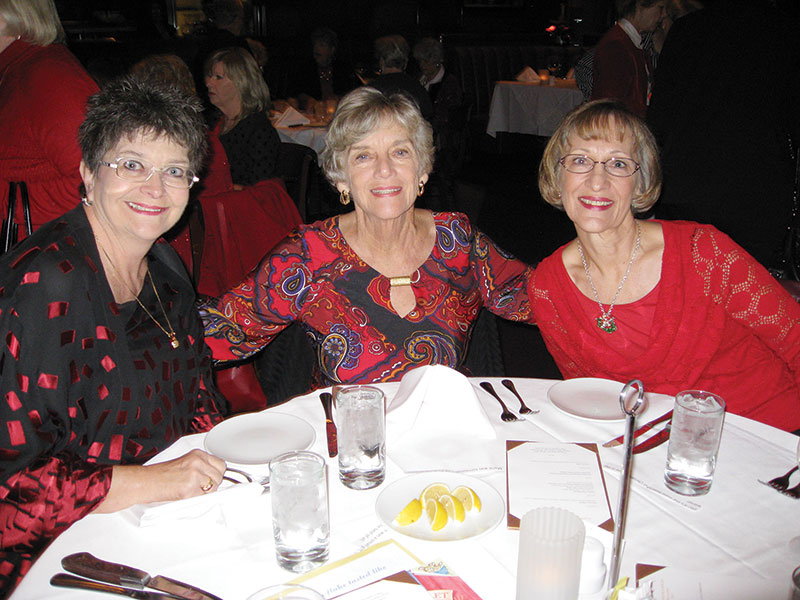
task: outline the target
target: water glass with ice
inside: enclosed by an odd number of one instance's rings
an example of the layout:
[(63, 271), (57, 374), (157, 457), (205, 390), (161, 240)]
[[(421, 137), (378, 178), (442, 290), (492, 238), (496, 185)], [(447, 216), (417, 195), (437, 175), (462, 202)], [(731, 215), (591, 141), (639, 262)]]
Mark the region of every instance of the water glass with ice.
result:
[(713, 478), (724, 418), (725, 402), (720, 396), (710, 392), (695, 390), (689, 390), (678, 393), (675, 398), (665, 474), (665, 483), (668, 488), (682, 495), (693, 496), (706, 494), (710, 489)]
[(356, 385), (335, 388), (334, 401), (335, 420), (338, 434), (338, 452), (339, 476), (344, 485), (353, 489), (368, 489), (378, 486), (384, 481), (386, 462), (385, 397), (381, 390), (373, 386)]
[(301, 573), (323, 564), (328, 559), (329, 545), (329, 515), (327, 470), (325, 460), (318, 454), (307, 451), (293, 451), (275, 457), (270, 463), (270, 474), (273, 528), (277, 559), (279, 566), (294, 572)]

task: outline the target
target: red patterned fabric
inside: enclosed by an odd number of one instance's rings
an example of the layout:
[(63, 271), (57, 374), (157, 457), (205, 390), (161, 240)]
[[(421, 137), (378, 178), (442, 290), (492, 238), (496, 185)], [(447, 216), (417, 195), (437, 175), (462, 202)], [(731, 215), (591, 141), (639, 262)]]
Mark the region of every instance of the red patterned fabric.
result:
[[(7, 592), (47, 542), (102, 502), (110, 485), (112, 464), (141, 464), (186, 433), (207, 430), (221, 420), (208, 352), (203, 343), (201, 326), (194, 307), (194, 293), (180, 261), (167, 244), (155, 244), (149, 255), (149, 269), (181, 347), (173, 349), (162, 331), (135, 302), (116, 305), (102, 268), (94, 236), (81, 206), (39, 229), (35, 234), (0, 259), (0, 461), (0, 598)], [(162, 311), (151, 286), (145, 283), (139, 297), (155, 316)]]
[(587, 315), (561, 260), (562, 248), (540, 263), (529, 283), (532, 314), (554, 359), (565, 377), (601, 377), (621, 381), (640, 379), (648, 391), (673, 394), (684, 389), (704, 389), (718, 393), (725, 399), (729, 411), (790, 431), (800, 428), (800, 306), (758, 263), (728, 237), (711, 226), (687, 222), (656, 221), (661, 224), (665, 243), (656, 309), (646, 349), (634, 357), (618, 352), (608, 338), (625, 335), (624, 319), (617, 321), (619, 328), (613, 335), (600, 330)]
[[(81, 157), (77, 139), (78, 126), (84, 121), (86, 100), (99, 89), (74, 56), (60, 43), (44, 47), (32, 45), (17, 39), (0, 54), (0, 210), (5, 218), (10, 181), (26, 181), (31, 202), (31, 213), (34, 229), (70, 210), (76, 205), (80, 180), (78, 168)], [(23, 224), (21, 207), (18, 200), (16, 221)], [(24, 226), (19, 226), (19, 240), (25, 237)]]
[(462, 363), (473, 324), (482, 305), (505, 319), (526, 320), (528, 308), (525, 286), (526, 265), (501, 251), (483, 233), (472, 229), (465, 215), (454, 213), (434, 213), (437, 236), (431, 255), (411, 278), (418, 305), (403, 319), (390, 306), (388, 280), (361, 260), (352, 250), (339, 230), (337, 217), (301, 227), (272, 251), (249, 277), (204, 312), (207, 341), (216, 359), (238, 359), (257, 352), (288, 324), (298, 320), (314, 339), (318, 361), (315, 383), (320, 386), (346, 382), (398, 381), (409, 369), (428, 364), (443, 364), (457, 369)]

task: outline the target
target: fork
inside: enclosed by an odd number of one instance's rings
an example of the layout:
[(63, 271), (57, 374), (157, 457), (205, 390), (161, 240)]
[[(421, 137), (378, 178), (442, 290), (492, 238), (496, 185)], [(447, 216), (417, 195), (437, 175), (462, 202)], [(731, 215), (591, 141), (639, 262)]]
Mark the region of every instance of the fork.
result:
[(779, 489), (780, 492), (788, 496), (795, 498), (800, 498), (800, 485), (787, 489)]
[(791, 475), (800, 468), (800, 466), (795, 466), (784, 475), (775, 478), (767, 482), (768, 485), (783, 493), (794, 490), (793, 494), (796, 493), (800, 496), (800, 486), (787, 490), (790, 480)]
[(496, 392), (490, 382), (485, 381), (480, 383), (480, 386), (494, 397), (500, 404), (502, 408), (501, 419), (505, 422), (519, 421), (519, 417), (513, 414), (507, 407), (503, 401)]
[(524, 402), (521, 396), (516, 389), (514, 383), (509, 379), (504, 379), (500, 382), (516, 396), (520, 403), (520, 407), (519, 412), (522, 414), (535, 414), (539, 412), (539, 410), (533, 410), (527, 407)]

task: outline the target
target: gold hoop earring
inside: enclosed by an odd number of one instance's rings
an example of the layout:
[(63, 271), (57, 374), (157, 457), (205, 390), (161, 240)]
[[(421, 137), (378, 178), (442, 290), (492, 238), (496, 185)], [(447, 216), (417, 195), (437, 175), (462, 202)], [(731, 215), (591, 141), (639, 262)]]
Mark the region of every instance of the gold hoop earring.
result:
[(425, 189), (423, 180), (422, 182), (421, 180), (419, 183), (418, 193), (418, 197), (423, 195)]
[(351, 202), (350, 193), (346, 190), (341, 190), (339, 199), (341, 204), (343, 205), (347, 205)]

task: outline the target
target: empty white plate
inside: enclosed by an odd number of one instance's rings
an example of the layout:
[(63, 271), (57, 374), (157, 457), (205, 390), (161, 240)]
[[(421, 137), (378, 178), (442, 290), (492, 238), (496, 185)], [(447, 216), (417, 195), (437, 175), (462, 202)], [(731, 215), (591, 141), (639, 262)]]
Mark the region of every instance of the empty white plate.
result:
[(208, 452), (228, 462), (243, 465), (264, 465), (278, 455), (288, 451), (309, 449), (313, 444), (316, 436), (313, 427), (301, 418), (288, 414), (272, 412), (261, 412), (237, 415), (218, 424), (207, 434), (204, 445)]
[(598, 378), (575, 378), (560, 382), (552, 386), (548, 391), (548, 398), (556, 408), (567, 414), (582, 419), (612, 422), (625, 420), (625, 415), (620, 408), (619, 399), (619, 394), (625, 384), (615, 381)]

